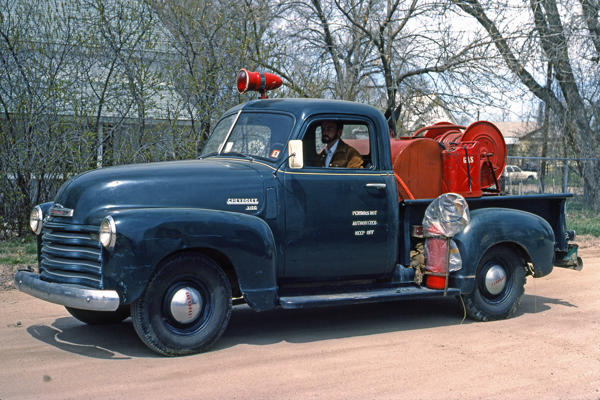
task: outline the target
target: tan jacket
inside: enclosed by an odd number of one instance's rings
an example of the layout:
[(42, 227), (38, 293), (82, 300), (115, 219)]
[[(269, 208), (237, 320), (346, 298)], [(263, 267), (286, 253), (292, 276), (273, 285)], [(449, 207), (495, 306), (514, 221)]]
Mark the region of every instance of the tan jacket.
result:
[[(340, 139), (335, 152), (331, 160), (329, 167), (363, 168), (363, 160), (361, 156), (357, 150), (352, 147), (348, 145)], [(324, 148), (319, 154), (320, 162), (320, 166), (324, 166), (327, 154)]]

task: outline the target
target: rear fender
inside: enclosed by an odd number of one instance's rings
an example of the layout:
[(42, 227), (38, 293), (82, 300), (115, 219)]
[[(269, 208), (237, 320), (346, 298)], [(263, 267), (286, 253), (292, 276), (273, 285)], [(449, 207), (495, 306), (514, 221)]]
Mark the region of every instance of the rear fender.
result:
[(237, 276), (240, 289), (249, 305), (259, 311), (274, 308), (277, 303), (276, 274), (276, 253), (273, 235), (268, 225), (262, 220), (256, 217), (239, 213), (203, 209), (151, 208), (118, 210), (111, 214), (116, 224), (117, 238), (113, 251), (103, 250), (103, 269), (105, 286), (116, 288), (122, 297), (122, 302), (127, 305), (139, 298), (152, 275), (160, 262), (170, 255), (180, 251), (203, 249), (209, 249), (226, 255), (231, 262)]
[(507, 245), (517, 249), (525, 260), (533, 264), (534, 272), (534, 277), (541, 277), (550, 273), (553, 268), (554, 246), (554, 233), (547, 221), (536, 215), (523, 211), (504, 208), (484, 208), (471, 211), (471, 221), (464, 231), (454, 237), (459, 249), (463, 265), (462, 269), (453, 274), (451, 285), (460, 288), (462, 293), (470, 293), (474, 288), (476, 269), (480, 260), (487, 250), (497, 245)]

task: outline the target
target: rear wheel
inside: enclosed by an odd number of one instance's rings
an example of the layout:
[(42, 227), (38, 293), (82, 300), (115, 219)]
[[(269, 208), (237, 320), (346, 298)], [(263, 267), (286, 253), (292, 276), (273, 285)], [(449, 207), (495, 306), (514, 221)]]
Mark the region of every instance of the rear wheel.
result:
[(526, 278), (524, 262), (520, 256), (515, 250), (505, 246), (499, 246), (486, 251), (477, 268), (475, 290), (464, 297), (467, 314), (475, 320), (485, 321), (508, 318), (515, 313), (524, 292)]
[(171, 259), (161, 266), (149, 283), (143, 295), (132, 304), (132, 318), (134, 327), (141, 340), (151, 349), (163, 355), (175, 356), (200, 352), (209, 348), (223, 333), (228, 323), (232, 310), (231, 288), (228, 278), (218, 265), (210, 258), (199, 255), (187, 255)]
[(128, 306), (121, 306), (115, 311), (110, 312), (86, 310), (69, 307), (65, 307), (66, 309), (72, 316), (80, 321), (90, 325), (94, 325), (113, 324), (118, 323), (130, 316), (130, 307)]

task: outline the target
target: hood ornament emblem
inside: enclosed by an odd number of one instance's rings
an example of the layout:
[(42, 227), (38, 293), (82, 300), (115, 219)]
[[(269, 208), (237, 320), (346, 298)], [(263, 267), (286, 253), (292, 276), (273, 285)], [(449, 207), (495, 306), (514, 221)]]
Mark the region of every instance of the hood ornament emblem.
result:
[(58, 203), (55, 203), (50, 209), (50, 214), (51, 216), (64, 217), (72, 217), (75, 210), (67, 208)]

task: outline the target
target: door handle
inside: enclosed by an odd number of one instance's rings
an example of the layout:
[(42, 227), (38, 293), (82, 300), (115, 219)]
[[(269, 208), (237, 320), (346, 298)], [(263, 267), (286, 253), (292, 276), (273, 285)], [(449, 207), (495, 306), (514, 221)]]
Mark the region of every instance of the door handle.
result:
[(368, 183), (364, 186), (367, 188), (372, 188), (376, 189), (381, 190), (385, 189), (387, 185), (384, 183)]

